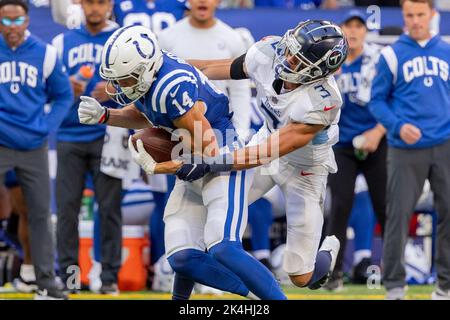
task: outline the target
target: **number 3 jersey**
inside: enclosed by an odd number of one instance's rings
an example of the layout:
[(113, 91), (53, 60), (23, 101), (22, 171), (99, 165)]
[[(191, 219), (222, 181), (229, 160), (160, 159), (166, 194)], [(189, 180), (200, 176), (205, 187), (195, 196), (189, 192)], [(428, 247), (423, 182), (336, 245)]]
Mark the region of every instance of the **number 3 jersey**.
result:
[(275, 73), (273, 69), (273, 62), (276, 54), (275, 49), (281, 37), (267, 37), (251, 46), (246, 55), (245, 62), (248, 75), (255, 82), (257, 91), (257, 103), (265, 117), (265, 123), (250, 143), (261, 143), (267, 136), (291, 122), (296, 122), (308, 124), (321, 124), (326, 127), (317, 134), (312, 141), (305, 146), (286, 155), (282, 158), (292, 164), (302, 167), (309, 167), (308, 171), (320, 174), (328, 172), (336, 172), (337, 168), (334, 158), (332, 147), (338, 140), (339, 134), (338, 124), (342, 99), (335, 80), (332, 76), (311, 84), (303, 85), (291, 91), (283, 90), (281, 80), (275, 80)]
[(237, 138), (234, 127), (231, 121), (232, 113), (230, 113), (228, 98), (211, 84), (204, 74), (189, 64), (170, 53), (163, 51), (163, 63), (157, 74), (156, 78), (147, 93), (144, 97), (135, 102), (135, 106), (141, 111), (154, 126), (162, 127), (170, 132), (176, 129), (173, 121), (182, 116), (192, 108), (197, 101), (202, 101), (206, 108), (204, 115), (211, 125), (212, 128), (216, 130), (215, 135), (220, 146), (232, 143)]

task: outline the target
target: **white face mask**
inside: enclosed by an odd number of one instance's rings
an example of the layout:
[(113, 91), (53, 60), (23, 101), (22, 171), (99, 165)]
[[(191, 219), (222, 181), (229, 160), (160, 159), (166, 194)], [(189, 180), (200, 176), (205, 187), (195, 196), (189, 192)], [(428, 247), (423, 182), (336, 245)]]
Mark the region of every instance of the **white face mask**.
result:
[(137, 89), (137, 85), (134, 85), (130, 87), (121, 87), (121, 89), (123, 93), (128, 99), (133, 100), (139, 95), (136, 89)]
[[(277, 53), (274, 60), (274, 69), (277, 77), (282, 80), (292, 83), (301, 84), (308, 84), (320, 80), (322, 72), (318, 65), (321, 61), (315, 64), (302, 57), (297, 48), (292, 45), (293, 41), (295, 41), (288, 36), (282, 38), (277, 47)], [(292, 67), (288, 60), (287, 51), (292, 55), (296, 55), (299, 62), (295, 67)]]

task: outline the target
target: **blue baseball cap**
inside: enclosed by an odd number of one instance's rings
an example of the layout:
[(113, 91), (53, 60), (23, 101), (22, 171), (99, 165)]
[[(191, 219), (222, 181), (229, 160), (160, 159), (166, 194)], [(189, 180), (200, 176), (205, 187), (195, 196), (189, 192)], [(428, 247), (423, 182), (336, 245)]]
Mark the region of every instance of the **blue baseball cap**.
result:
[(340, 23), (341, 25), (345, 24), (351, 20), (356, 19), (360, 20), (363, 24), (367, 26), (366, 22), (366, 18), (365, 14), (361, 11), (357, 9), (352, 9), (346, 13)]

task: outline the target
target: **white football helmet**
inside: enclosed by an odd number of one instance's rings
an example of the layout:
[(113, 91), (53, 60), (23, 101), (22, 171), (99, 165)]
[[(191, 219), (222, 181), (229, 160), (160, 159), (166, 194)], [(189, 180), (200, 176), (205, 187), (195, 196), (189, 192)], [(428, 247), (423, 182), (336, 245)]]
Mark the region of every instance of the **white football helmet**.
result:
[[(102, 54), (102, 62), (100, 68), (100, 74), (103, 79), (107, 80), (106, 92), (110, 95), (112, 99), (121, 105), (126, 105), (134, 102), (143, 96), (150, 88), (156, 74), (162, 65), (163, 59), (162, 53), (155, 36), (151, 30), (142, 26), (134, 25), (121, 28), (115, 31), (109, 38), (104, 46)], [(119, 80), (127, 79), (134, 78), (137, 82), (131, 86), (123, 87), (119, 86)]]

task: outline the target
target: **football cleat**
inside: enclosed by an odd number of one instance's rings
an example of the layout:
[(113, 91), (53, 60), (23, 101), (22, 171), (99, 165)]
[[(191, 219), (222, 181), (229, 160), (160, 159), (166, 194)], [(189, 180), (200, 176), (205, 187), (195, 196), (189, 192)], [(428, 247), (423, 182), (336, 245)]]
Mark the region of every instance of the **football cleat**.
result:
[(60, 290), (56, 288), (46, 288), (44, 289), (38, 289), (37, 292), (34, 297), (34, 300), (68, 300), (68, 296)]
[(312, 290), (316, 290), (322, 287), (327, 283), (333, 272), (336, 262), (337, 257), (340, 247), (340, 243), (336, 236), (332, 235), (334, 236), (327, 236), (324, 240), (321, 246), (318, 251), (327, 251), (330, 253), (331, 257), (331, 262), (329, 271), (323, 278), (307, 287)]

